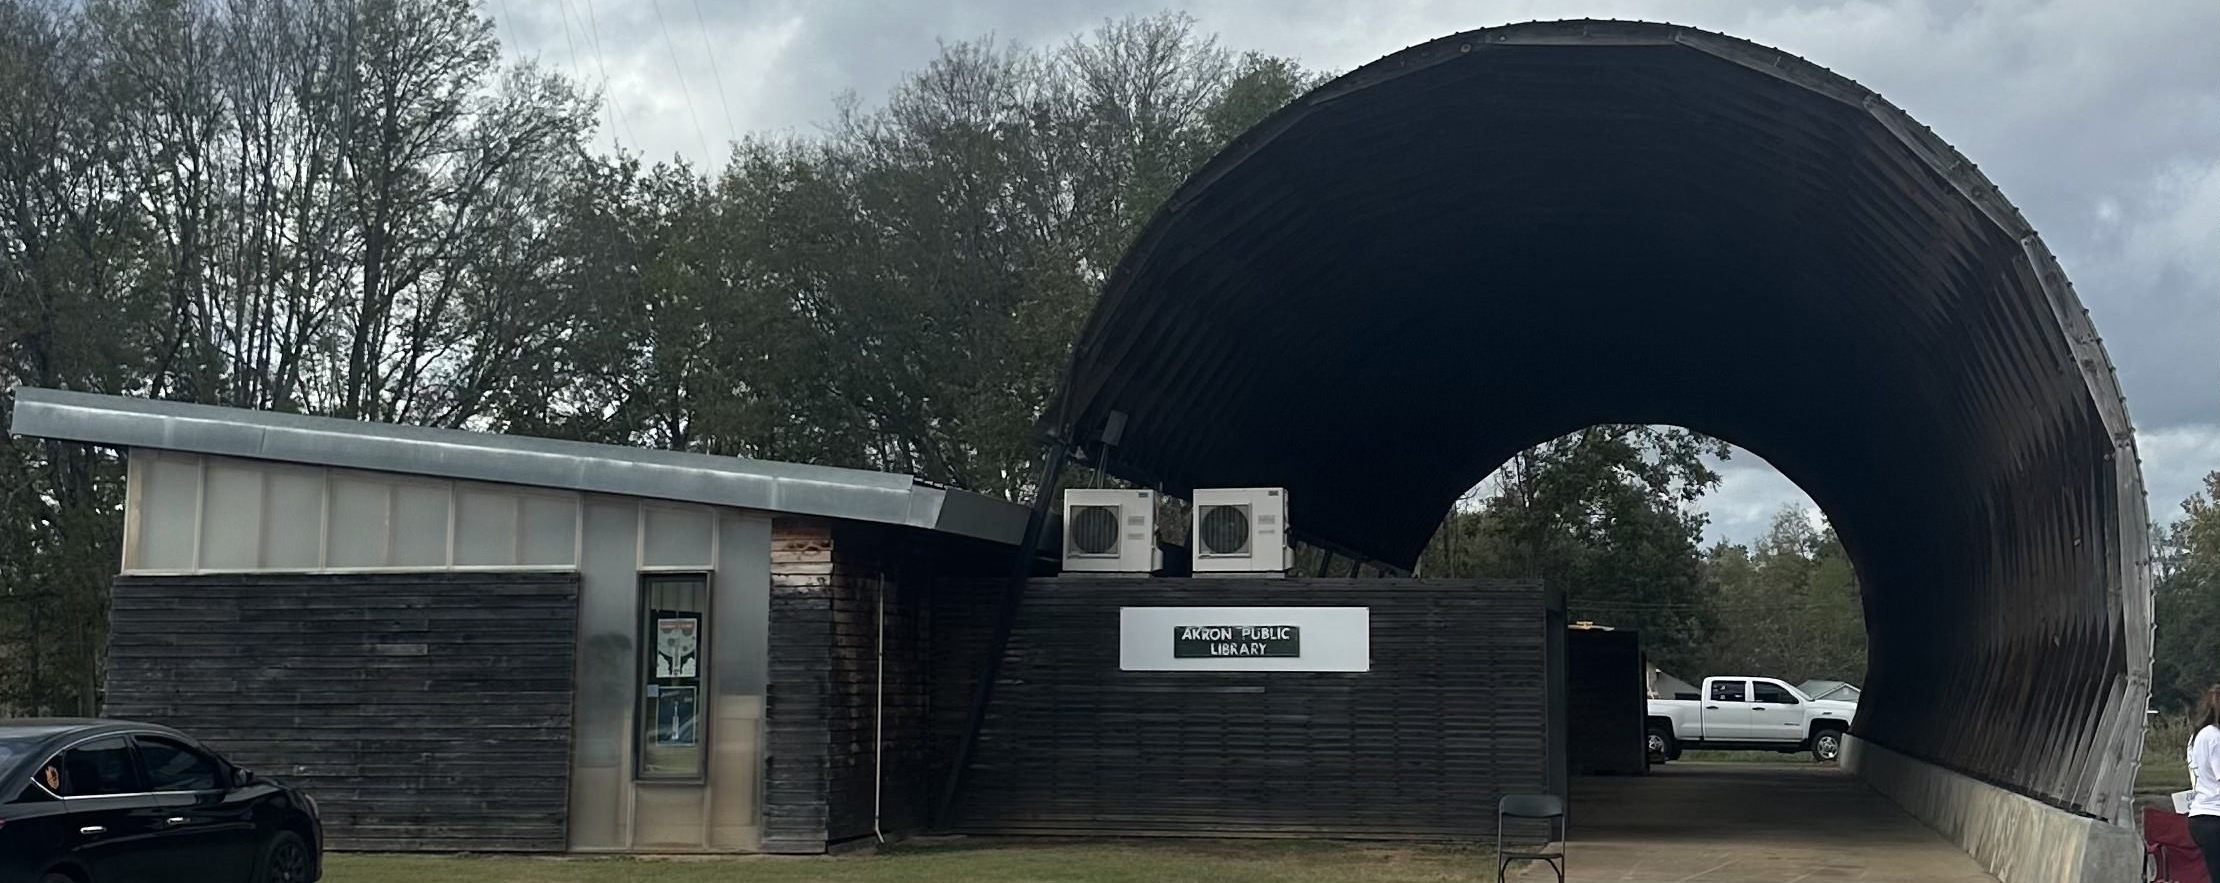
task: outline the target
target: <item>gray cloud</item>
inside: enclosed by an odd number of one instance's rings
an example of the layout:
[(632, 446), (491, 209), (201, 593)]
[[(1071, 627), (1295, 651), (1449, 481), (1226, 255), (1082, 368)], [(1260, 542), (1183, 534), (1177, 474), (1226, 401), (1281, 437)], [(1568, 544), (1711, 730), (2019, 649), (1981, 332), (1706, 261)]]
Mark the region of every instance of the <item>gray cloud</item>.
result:
[[(1596, 0), (1577, 4), (1537, 0), (1195, 0), (1182, 6), (1231, 48), (1289, 56), (1314, 69), (1345, 71), (1396, 50), (1458, 31), (1525, 20), (1585, 17), (1664, 20), (1717, 30), (1794, 52), (1875, 88), (1959, 147), (2016, 201), (2059, 256), (2106, 339), (2138, 423), (2153, 515), (2169, 519), (2205, 471), (2220, 467), (2220, 80), (2212, 76), (2220, 6), (2208, 0), (2146, 0), (2125, 11), (2113, 0), (2060, 0), (2003, 4), (1950, 0), (1850, 0), (1726, 3), (1709, 0)], [(608, 102), (603, 135), (650, 156), (715, 164), (732, 138), (752, 133), (806, 132), (833, 118), (835, 97), (850, 91), (872, 102), (933, 57), (939, 41), (982, 37), (1035, 46), (1058, 44), (1109, 17), (1161, 11), (1164, 4), (1140, 0), (488, 0), (511, 53), (602, 86)], [(1711, 500), (1715, 534), (1747, 540), (1781, 507), (1802, 498), (1786, 480), (1744, 455)]]

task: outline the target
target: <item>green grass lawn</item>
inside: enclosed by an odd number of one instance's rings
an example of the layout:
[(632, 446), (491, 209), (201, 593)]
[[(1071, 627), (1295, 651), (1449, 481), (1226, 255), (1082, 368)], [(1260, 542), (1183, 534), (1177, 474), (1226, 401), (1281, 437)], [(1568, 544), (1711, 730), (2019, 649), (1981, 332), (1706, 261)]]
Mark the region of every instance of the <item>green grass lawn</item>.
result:
[(1487, 848), (1288, 841), (1062, 841), (963, 838), (894, 846), (878, 853), (827, 857), (744, 857), (713, 859), (555, 858), (334, 854), (326, 856), (327, 883), (705, 883), (744, 880), (754, 883), (971, 883), (1154, 883), (1158, 881), (1209, 881), (1213, 883), (1344, 883), (1464, 883), (1494, 879), (1494, 863)]
[(2189, 734), (2186, 718), (2174, 715), (2162, 715), (2152, 721), (2146, 732), (2146, 743), (2136, 781), (2136, 790), (2141, 793), (2169, 793), (2190, 788), (2190, 780), (2185, 757)]

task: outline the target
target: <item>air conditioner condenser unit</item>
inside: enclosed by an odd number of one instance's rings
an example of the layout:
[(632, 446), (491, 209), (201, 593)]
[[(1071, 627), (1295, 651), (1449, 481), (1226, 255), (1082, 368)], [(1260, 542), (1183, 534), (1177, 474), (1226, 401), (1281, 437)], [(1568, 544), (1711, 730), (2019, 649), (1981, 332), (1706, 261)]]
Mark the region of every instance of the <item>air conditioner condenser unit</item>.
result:
[(1150, 574), (1162, 569), (1161, 553), (1157, 545), (1157, 494), (1151, 490), (1113, 489), (1067, 489), (1064, 498), (1062, 570), (1072, 572)]
[(1292, 550), (1287, 532), (1287, 492), (1281, 488), (1245, 488), (1199, 489), (1194, 490), (1192, 529), (1193, 570), (1197, 573), (1240, 573), (1260, 575), (1284, 575), (1292, 563)]

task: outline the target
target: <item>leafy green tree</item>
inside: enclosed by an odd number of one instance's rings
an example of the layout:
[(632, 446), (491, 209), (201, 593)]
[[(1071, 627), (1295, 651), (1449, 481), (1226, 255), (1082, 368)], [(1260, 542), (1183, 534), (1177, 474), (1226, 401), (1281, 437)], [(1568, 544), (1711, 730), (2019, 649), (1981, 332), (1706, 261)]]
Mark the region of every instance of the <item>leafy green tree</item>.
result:
[[(1180, 14), (1115, 20), (1048, 50), (954, 42), (876, 107), (849, 101), (826, 134), (782, 141), (744, 140), (713, 170), (587, 152), (595, 99), (560, 77), (502, 61), (491, 22), (471, 0), (96, 0), (83, 4), (0, 0), (0, 396), (24, 384), (893, 470), (984, 492), (1024, 495), (1035, 471), (1033, 425), (1102, 282), (1139, 229), (1183, 179), (1236, 135), (1316, 82), (1291, 60), (1231, 53)], [(11, 439), (0, 455), (0, 702), (54, 712), (95, 710), (108, 577), (118, 556), (122, 463), (86, 446)]]
[(1867, 663), (1861, 592), (1847, 555), (1831, 527), (1815, 527), (1808, 510), (1789, 506), (1776, 514), (1766, 535), (1750, 547), (1722, 542), (1706, 552), (1702, 566), (1719, 610), (1718, 628), (1700, 655), (1702, 670), (1688, 674), (1748, 674), (1774, 676), (1793, 682), (1816, 678), (1862, 683)]
[(2158, 563), (2154, 593), (2155, 634), (2152, 698), (2154, 707), (2168, 711), (2187, 711), (2204, 689), (2220, 681), (2220, 470), (2206, 474), (2203, 488), (2182, 503), (2182, 518), (2157, 533)]
[(1426, 575), (1536, 577), (1566, 593), (1570, 617), (1638, 630), (1653, 661), (1669, 669), (1691, 666), (1715, 625), (1715, 612), (1703, 579), (1698, 546), (1706, 516), (1687, 508), (1719, 480), (1706, 458), (1727, 456), (1725, 443), (1679, 428), (1617, 424), (1595, 426), (1545, 443), (1515, 456), (1493, 478), (1494, 491), (1478, 509), (1455, 511), (1425, 551), (1419, 570)]

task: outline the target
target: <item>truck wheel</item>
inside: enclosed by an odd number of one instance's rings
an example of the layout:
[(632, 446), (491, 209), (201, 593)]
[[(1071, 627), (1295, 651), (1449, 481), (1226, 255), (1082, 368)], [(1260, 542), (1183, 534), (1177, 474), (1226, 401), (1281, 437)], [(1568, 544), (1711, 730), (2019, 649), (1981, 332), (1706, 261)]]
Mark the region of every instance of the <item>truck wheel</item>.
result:
[(1839, 760), (1842, 742), (1842, 731), (1834, 729), (1826, 729), (1815, 733), (1811, 741), (1811, 752), (1815, 761), (1824, 763)]
[(1653, 725), (1648, 728), (1646, 737), (1647, 753), (1652, 760), (1660, 763), (1677, 759), (1679, 755), (1677, 742), (1669, 730), (1661, 725)]

